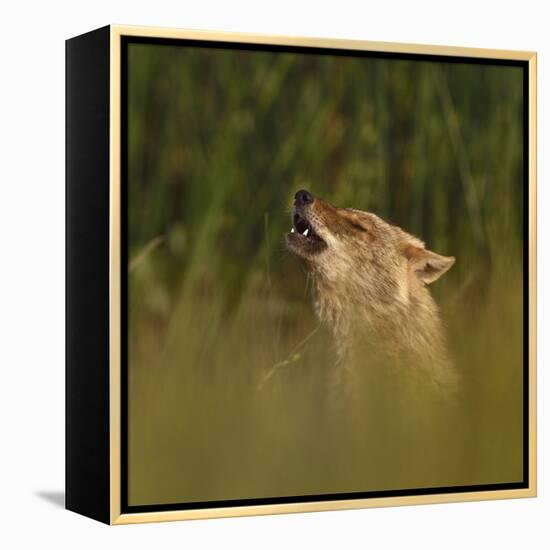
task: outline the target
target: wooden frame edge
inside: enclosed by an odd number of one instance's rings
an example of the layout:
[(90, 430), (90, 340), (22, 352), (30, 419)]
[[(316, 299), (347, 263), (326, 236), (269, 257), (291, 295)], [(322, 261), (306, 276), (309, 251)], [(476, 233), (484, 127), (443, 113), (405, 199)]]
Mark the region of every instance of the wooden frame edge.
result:
[(259, 44), (311, 47), (315, 47), (395, 53), (475, 57), (529, 61), (536, 53), (529, 51), (505, 50), (498, 49), (406, 43), (329, 38), (291, 36), (205, 30), (123, 25), (111, 25), (112, 30), (120, 35), (141, 37), (187, 39), (220, 41)]
[(317, 502), (268, 505), (263, 505), (175, 511), (147, 512), (122, 514), (115, 518), (112, 525), (121, 525), (160, 522), (234, 517), (238, 517), (331, 511), (341, 511), (345, 510), (433, 504), (459, 503), (507, 499), (526, 498), (536, 497), (536, 492), (531, 488), (499, 491), (490, 491), (413, 496), (401, 497), (387, 497), (368, 499), (340, 500)]
[(120, 34), (111, 26), (110, 33), (110, 128), (109, 144), (110, 158), (109, 207), (110, 211), (109, 230), (110, 259), (109, 288), (109, 332), (110, 336), (109, 347), (109, 372), (110, 430), (109, 434), (110, 446), (110, 515), (111, 525), (121, 516), (121, 410), (121, 348), (120, 344), (121, 294), (120, 282), (121, 276), (121, 249), (120, 242), (121, 238), (120, 155), (120, 139), (121, 135), (120, 120)]
[(537, 387), (536, 383), (537, 377), (537, 54), (533, 53), (528, 60), (529, 73), (528, 77), (529, 89), (529, 156), (528, 160), (529, 166), (529, 240), (527, 244), (529, 248), (529, 379), (529, 487), (533, 489), (535, 497), (537, 489), (537, 436), (536, 432), (537, 422)]

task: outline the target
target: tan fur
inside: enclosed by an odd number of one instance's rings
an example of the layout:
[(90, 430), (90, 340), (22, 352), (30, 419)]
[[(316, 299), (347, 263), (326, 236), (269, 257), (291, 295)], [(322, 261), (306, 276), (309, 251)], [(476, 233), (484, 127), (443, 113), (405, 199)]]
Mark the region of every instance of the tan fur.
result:
[(299, 232), (288, 233), (287, 244), (289, 249), (306, 260), (312, 273), (316, 290), (315, 309), (321, 321), (329, 326), (334, 335), (340, 364), (344, 369), (357, 364), (372, 363), (373, 352), (401, 365), (424, 367), (430, 378), (438, 384), (449, 384), (454, 377), (438, 308), (427, 287), (449, 269), (456, 260), (452, 257), (444, 257), (427, 250), (423, 242), (396, 226), (391, 225), (374, 214), (354, 209), (337, 208), (315, 197), (310, 204), (296, 206), (295, 211), (308, 223), (319, 238), (314, 248)]

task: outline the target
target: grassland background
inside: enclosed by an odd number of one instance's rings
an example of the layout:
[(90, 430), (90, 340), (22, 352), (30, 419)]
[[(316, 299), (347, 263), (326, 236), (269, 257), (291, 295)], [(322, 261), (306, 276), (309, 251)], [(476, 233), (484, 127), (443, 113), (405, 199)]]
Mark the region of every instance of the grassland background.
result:
[[(145, 504), (519, 481), (522, 475), (522, 169), (522, 73), (520, 68), (497, 66), (131, 45), (129, 51), (128, 248), (129, 252), (129, 504)], [(456, 407), (425, 394), (421, 382), (403, 384), (399, 393), (386, 373), (360, 372), (358, 383), (362, 397), (350, 410), (334, 410), (325, 383), (334, 360), (330, 338), (312, 314), (311, 293), (303, 266), (283, 249), (282, 237), (290, 225), (289, 209), (294, 192), (302, 186), (336, 204), (370, 210), (420, 236), (434, 251), (457, 256), (457, 264), (433, 289), (449, 327), (450, 344), (463, 382)]]

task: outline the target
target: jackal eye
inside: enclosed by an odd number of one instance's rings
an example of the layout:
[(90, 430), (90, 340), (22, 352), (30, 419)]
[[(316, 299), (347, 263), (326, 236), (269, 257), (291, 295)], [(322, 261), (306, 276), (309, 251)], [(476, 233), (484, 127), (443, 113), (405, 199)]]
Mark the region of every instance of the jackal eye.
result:
[(367, 232), (365, 231), (367, 231), (363, 226), (356, 222), (350, 220), (349, 223), (351, 227), (352, 228), (357, 231)]

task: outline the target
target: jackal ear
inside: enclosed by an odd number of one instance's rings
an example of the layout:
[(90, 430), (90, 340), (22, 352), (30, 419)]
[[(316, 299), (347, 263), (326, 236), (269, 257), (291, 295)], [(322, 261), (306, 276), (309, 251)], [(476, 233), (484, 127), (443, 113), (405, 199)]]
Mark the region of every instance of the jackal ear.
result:
[(420, 280), (426, 284), (430, 284), (438, 279), (451, 268), (455, 261), (455, 257), (448, 257), (440, 255), (421, 247), (410, 245), (405, 250), (405, 255), (409, 262), (410, 269)]

